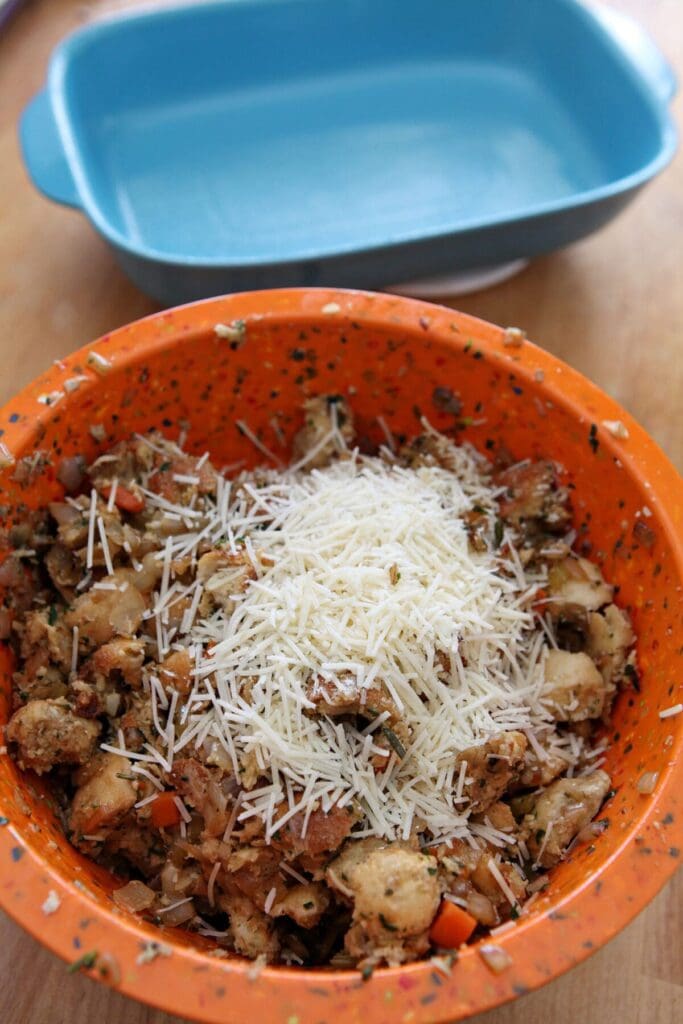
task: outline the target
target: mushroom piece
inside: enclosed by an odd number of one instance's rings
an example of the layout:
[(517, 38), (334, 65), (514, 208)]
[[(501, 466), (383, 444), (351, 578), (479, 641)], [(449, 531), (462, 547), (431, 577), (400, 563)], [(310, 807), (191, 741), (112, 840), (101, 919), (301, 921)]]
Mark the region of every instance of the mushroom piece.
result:
[(471, 811), (477, 813), (485, 810), (502, 796), (516, 777), (523, 764), (528, 742), (524, 734), (516, 731), (509, 731), (493, 737), (480, 745), (465, 749), (456, 757), (456, 778), (462, 761), (467, 763), (466, 778), (463, 793), (468, 799)]
[(557, 650), (548, 653), (544, 666), (545, 680), (542, 695), (543, 702), (556, 720), (563, 722), (576, 722), (600, 717), (606, 705), (607, 691), (603, 678), (590, 657), (583, 652), (573, 653)]
[(588, 775), (575, 778), (562, 778), (553, 783), (539, 794), (532, 809), (523, 819), (523, 828), (528, 833), (527, 846), (536, 863), (545, 868), (553, 867), (562, 857), (568, 845), (581, 830), (595, 817), (611, 785), (610, 777), (603, 771), (599, 770)]

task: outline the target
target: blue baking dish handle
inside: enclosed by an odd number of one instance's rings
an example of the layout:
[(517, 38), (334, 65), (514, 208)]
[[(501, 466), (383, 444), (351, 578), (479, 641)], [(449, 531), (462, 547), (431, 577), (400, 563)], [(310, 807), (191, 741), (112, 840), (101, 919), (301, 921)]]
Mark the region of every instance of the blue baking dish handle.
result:
[(588, 8), (619, 48), (636, 68), (648, 86), (662, 103), (668, 104), (676, 93), (677, 87), (677, 80), (673, 69), (652, 38), (640, 24), (629, 15), (608, 6), (595, 5)]
[(36, 95), (24, 110), (21, 116), (19, 130), (20, 142), (25, 163), (31, 178), (36, 187), (52, 200), (71, 206), (80, 207), (79, 194), (68, 163), (48, 92), (44, 91)]

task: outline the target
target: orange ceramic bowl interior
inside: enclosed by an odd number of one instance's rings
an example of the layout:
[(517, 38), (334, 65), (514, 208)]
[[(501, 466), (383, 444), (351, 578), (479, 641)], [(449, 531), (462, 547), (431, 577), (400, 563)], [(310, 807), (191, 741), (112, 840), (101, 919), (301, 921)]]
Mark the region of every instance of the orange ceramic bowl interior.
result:
[[(575, 523), (583, 550), (601, 563), (608, 579), (619, 585), (619, 602), (631, 612), (639, 640), (640, 692), (623, 692), (614, 709), (607, 762), (615, 792), (602, 811), (610, 826), (593, 844), (581, 843), (553, 873), (552, 885), (515, 927), (494, 941), (508, 953), (512, 964), (500, 974), (491, 973), (476, 944), (462, 950), (449, 978), (426, 962), (378, 971), (364, 983), (357, 973), (267, 967), (255, 981), (246, 960), (211, 957), (209, 943), (168, 928), (161, 931), (116, 908), (110, 896), (115, 880), (70, 848), (54, 818), (48, 791), (37, 779), (21, 774), (5, 754), (0, 758), (0, 905), (39, 940), (69, 962), (95, 950), (99, 957), (91, 972), (129, 995), (186, 1017), (206, 1022), (280, 1024), (455, 1021), (525, 993), (555, 977), (605, 943), (647, 903), (677, 867), (683, 842), (683, 714), (662, 719), (658, 713), (682, 701), (683, 601), (683, 486), (675, 469), (628, 414), (577, 373), (533, 345), (505, 346), (503, 330), (447, 309), (385, 295), (314, 290), (287, 290), (236, 295), (161, 313), (107, 335), (53, 367), (0, 412), (0, 439), (16, 460), (40, 450), (52, 459), (19, 484), (14, 465), (2, 470), (3, 514), (8, 521), (22, 505), (35, 506), (61, 494), (54, 467), (62, 456), (81, 452), (89, 461), (115, 440), (155, 426), (175, 437), (184, 426), (190, 451), (209, 450), (218, 466), (244, 459), (251, 465), (263, 459), (234, 423), (241, 419), (271, 448), (279, 444), (270, 423), (274, 415), (289, 442), (302, 421), (301, 406), (306, 395), (336, 391), (351, 400), (363, 444), (383, 438), (376, 418), (381, 415), (396, 435), (411, 436), (420, 430), (420, 415), (489, 452), (502, 443), (518, 457), (550, 456), (561, 463), (574, 490)], [(246, 342), (240, 346), (215, 336), (215, 323), (246, 320)], [(9, 653), (1, 651), (0, 724), (7, 719), (11, 667)], [(168, 953), (146, 963), (137, 962), (145, 941), (162, 939)], [(39, 397), (64, 390), (64, 380), (83, 375), (87, 380), (48, 406)], [(659, 773), (654, 794), (641, 796), (635, 785), (644, 772)], [(106, 357), (112, 368), (101, 374), (87, 362), (91, 349)], [(41, 907), (51, 889), (61, 900), (58, 911), (47, 915)], [(616, 439), (602, 424), (622, 420), (629, 437)], [(98, 443), (88, 428), (102, 425), (107, 437)]]

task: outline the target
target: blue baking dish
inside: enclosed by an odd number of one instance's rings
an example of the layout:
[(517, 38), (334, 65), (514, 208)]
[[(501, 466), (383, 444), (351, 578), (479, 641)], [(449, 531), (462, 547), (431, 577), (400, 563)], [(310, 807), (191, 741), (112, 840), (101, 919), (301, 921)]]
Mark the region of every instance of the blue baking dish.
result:
[(26, 107), (19, 127), (24, 158), (33, 181), (49, 198), (81, 209), (113, 248), (122, 267), (142, 289), (166, 304), (234, 290), (291, 285), (373, 286), (507, 261), (560, 247), (593, 231), (613, 217), (672, 157), (677, 140), (668, 107), (676, 82), (663, 56), (637, 23), (605, 6), (588, 7), (576, 0), (222, 0), (135, 12), (91, 24), (65, 39), (52, 55), (45, 89)]

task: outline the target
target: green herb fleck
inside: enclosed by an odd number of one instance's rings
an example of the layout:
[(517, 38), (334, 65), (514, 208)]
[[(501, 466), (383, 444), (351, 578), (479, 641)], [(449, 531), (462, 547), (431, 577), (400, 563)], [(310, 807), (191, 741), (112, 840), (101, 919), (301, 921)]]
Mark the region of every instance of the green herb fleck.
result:
[(623, 671), (624, 675), (630, 682), (633, 688), (638, 692), (640, 692), (640, 681), (638, 671), (633, 664), (627, 663)]
[(398, 928), (390, 922), (387, 919), (381, 912), (379, 916), (380, 921), (385, 930), (392, 932), (398, 931)]
[(382, 726), (382, 732), (397, 755), (401, 759), (405, 758), (406, 751), (401, 742), (394, 732), (388, 726)]
[(427, 870), (429, 875), (432, 876), (436, 876), (439, 870), (435, 867), (429, 867)]
[(502, 520), (497, 519), (494, 526), (494, 545), (496, 548), (500, 547), (503, 539), (504, 528)]
[(367, 965), (363, 967), (361, 972), (362, 980), (367, 982), (372, 977), (374, 969), (372, 965)]
[(517, 905), (516, 904), (512, 906), (510, 915), (512, 920), (516, 920), (520, 917), (520, 913)]
[(49, 608), (48, 615), (48, 625), (53, 626), (57, 620), (58, 615), (56, 607), (53, 603)]
[(8, 825), (9, 824), (9, 820), (7, 817), (1, 816), (0, 817), (0, 827), (3, 827)]
[(169, 461), (164, 461), (159, 467), (159, 471), (162, 472), (167, 472), (171, 467), (172, 463)]
[(75, 973), (83, 969), (91, 969), (96, 963), (98, 956), (98, 951), (89, 951), (70, 964), (67, 969), (68, 973)]
[(467, 353), (470, 351), (473, 345), (473, 342), (470, 338), (464, 347), (464, 352)]

